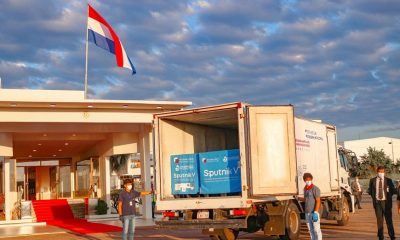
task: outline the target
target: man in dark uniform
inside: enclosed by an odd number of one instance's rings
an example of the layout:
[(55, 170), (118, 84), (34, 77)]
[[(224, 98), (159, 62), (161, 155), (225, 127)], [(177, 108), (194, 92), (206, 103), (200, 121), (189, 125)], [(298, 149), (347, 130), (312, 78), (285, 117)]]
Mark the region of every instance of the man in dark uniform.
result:
[(396, 189), (394, 186), (393, 181), (389, 178), (385, 177), (385, 169), (382, 165), (377, 168), (377, 176), (371, 179), (370, 179), (368, 192), (371, 196), (373, 200), (373, 204), (377, 220), (378, 234), (379, 240), (384, 240), (383, 221), (385, 219), (389, 235), (391, 240), (395, 240), (395, 234), (393, 225), (392, 214), (392, 198), (393, 194), (396, 194)]
[(122, 239), (125, 240), (134, 240), (135, 221), (136, 209), (136, 204), (135, 199), (139, 197), (151, 194), (151, 192), (138, 192), (133, 189), (133, 184), (131, 179), (124, 179), (124, 188), (119, 195), (118, 204), (118, 213), (122, 222), (123, 226)]

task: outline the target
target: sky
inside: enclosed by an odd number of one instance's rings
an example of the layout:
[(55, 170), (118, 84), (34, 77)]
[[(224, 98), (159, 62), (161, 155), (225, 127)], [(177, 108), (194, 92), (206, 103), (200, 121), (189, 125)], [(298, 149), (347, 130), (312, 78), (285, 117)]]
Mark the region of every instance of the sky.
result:
[[(121, 0), (105, 1), (88, 1), (108, 22), (115, 30), (138, 73), (132, 76), (129, 70), (116, 67), (115, 56), (89, 42), (88, 69), (89, 97), (95, 99), (170, 100), (192, 101), (195, 107), (239, 101), (255, 104), (293, 104), (297, 115), (312, 119), (319, 119), (337, 126), (339, 141), (380, 136), (400, 137), (400, 5), (398, 0), (304, 0), (287, 0), (217, 1), (195, 0), (191, 1), (139, 0), (131, 1)], [(0, 5), (0, 74), (3, 88), (84, 90), (84, 81), (87, 1), (65, 0), (50, 1), (12, 0), (1, 0)]]

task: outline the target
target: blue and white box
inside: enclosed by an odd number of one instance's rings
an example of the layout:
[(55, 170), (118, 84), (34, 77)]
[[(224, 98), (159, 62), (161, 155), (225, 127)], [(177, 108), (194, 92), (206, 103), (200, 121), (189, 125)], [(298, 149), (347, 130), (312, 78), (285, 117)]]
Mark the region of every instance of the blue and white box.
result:
[(198, 154), (180, 154), (178, 155), (170, 155), (171, 165), (171, 175), (172, 193), (173, 195), (188, 194), (199, 194), (199, 185)]
[(241, 192), (241, 182), (240, 159), (240, 152), (238, 148), (233, 150), (229, 150), (217, 151), (211, 152), (199, 153), (200, 185), (200, 194), (217, 194), (234, 193)]

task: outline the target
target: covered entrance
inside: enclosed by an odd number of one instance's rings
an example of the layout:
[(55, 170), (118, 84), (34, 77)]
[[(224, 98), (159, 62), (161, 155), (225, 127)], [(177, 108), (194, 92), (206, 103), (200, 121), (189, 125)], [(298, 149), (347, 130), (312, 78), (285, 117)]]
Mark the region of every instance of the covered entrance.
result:
[[(6, 220), (19, 219), (18, 211), (21, 201), (63, 199), (101, 198), (109, 205), (108, 214), (113, 210), (112, 194), (119, 189), (121, 175), (135, 176), (141, 188), (147, 190), (151, 189), (152, 141), (152, 122), (153, 114), (165, 111), (177, 110), (192, 104), (188, 102), (138, 101), (94, 100), (85, 99), (82, 91), (15, 90), (14, 90), (6, 89), (0, 89), (0, 220), (2, 211)], [(151, 218), (151, 200), (149, 195), (143, 199), (143, 214), (145, 218)], [(126, 156), (126, 161), (122, 162), (117, 156)], [(2, 205), (2, 195), (4, 200)]]
[[(105, 133), (85, 133), (79, 132), (80, 125), (75, 125), (77, 133), (58, 132), (54, 132), (40, 133), (30, 133), (24, 132), (12, 134), (13, 140), (13, 151), (16, 162), (16, 180), (18, 199), (27, 200), (43, 200), (69, 198), (79, 198), (98, 197), (96, 193), (100, 184), (100, 170), (99, 157), (85, 157), (87, 152), (108, 139), (109, 135)], [(62, 128), (62, 124), (56, 125)], [(47, 127), (53, 126), (50, 123)]]
[(17, 160), (17, 188), (22, 200), (40, 200), (64, 198), (71, 198), (71, 159), (63, 159), (61, 160), (35, 160), (31, 161)]

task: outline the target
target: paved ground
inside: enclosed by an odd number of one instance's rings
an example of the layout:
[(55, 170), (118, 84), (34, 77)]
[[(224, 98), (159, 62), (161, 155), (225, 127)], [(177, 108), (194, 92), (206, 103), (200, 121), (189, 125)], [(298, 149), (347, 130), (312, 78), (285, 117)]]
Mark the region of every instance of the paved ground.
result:
[[(365, 197), (368, 202), (363, 204), (364, 208), (356, 213), (351, 215), (350, 223), (344, 227), (337, 226), (335, 222), (325, 221), (322, 224), (322, 231), (325, 239), (341, 239), (362, 240), (377, 239), (376, 234), (376, 222), (370, 199)], [(100, 234), (82, 235), (66, 232), (63, 229), (48, 226), (44, 227), (16, 227), (0, 228), (0, 238), (12, 240), (18, 239), (25, 240), (80, 240), (87, 239), (92, 240), (115, 239), (121, 239), (119, 233), (110, 233)], [(141, 227), (137, 227), (135, 240), (162, 239), (178, 240), (183, 239), (195, 240), (208, 239), (208, 237), (201, 235), (199, 231), (173, 231), (157, 230), (153, 227)], [(263, 237), (261, 232), (254, 234), (241, 233), (239, 238), (248, 240), (253, 239), (258, 239), (271, 240), (277, 238), (267, 238)], [(400, 217), (393, 208), (393, 216), (395, 229), (400, 237)], [(300, 239), (309, 239), (305, 224), (303, 224)], [(11, 235), (15, 237), (6, 237)], [(117, 225), (117, 222), (112, 223)]]

